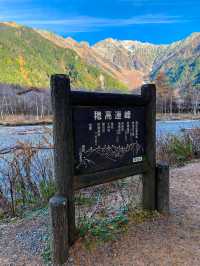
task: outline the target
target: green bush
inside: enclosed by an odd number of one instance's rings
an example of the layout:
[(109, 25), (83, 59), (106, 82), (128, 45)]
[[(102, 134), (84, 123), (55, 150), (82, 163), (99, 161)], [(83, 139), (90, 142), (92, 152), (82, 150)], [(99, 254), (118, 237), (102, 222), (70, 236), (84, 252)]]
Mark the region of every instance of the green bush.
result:
[(186, 137), (178, 137), (174, 136), (170, 144), (169, 151), (174, 154), (174, 155), (177, 159), (177, 161), (179, 164), (183, 164), (185, 162), (189, 160), (193, 157), (193, 154), (192, 143), (190, 139)]
[(157, 160), (166, 161), (171, 165), (175, 165), (180, 166), (184, 164), (185, 162), (189, 161), (194, 158), (195, 158), (195, 152), (194, 139), (190, 138), (190, 136), (186, 134), (184, 134), (179, 136), (171, 135), (165, 136), (157, 140)]
[(42, 200), (46, 203), (48, 202), (51, 197), (53, 197), (56, 192), (56, 187), (55, 182), (50, 180), (46, 181), (47, 180), (41, 180), (39, 186)]

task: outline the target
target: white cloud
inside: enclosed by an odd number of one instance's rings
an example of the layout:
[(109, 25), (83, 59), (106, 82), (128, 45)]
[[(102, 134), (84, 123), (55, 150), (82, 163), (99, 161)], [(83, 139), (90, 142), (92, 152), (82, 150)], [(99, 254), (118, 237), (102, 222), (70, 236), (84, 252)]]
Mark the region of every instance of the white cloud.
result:
[[(155, 6), (178, 6), (187, 5), (191, 5), (191, 1), (185, 0), (118, 0), (118, 2), (126, 3), (130, 3), (132, 5), (137, 7), (138, 6)], [(195, 3), (195, 1), (198, 5), (199, 1), (200, 0), (192, 0), (192, 3)]]
[(1, 3), (14, 4), (23, 3), (27, 3), (28, 1), (28, 3), (32, 1), (30, 0), (0, 0), (0, 5)]
[(36, 27), (47, 26), (55, 26), (59, 27), (60, 26), (65, 27), (66, 32), (83, 32), (100, 30), (107, 27), (121, 27), (134, 25), (151, 24), (163, 24), (182, 23), (187, 21), (178, 16), (167, 16), (158, 14), (156, 15), (150, 14), (148, 15), (139, 16), (128, 18), (118, 19), (100, 18), (85, 16), (81, 16), (71, 17), (64, 19), (55, 19), (51, 20), (45, 19), (33, 20), (35, 19), (29, 20), (30, 19), (25, 20), (21, 20), (20, 23), (25, 24)]

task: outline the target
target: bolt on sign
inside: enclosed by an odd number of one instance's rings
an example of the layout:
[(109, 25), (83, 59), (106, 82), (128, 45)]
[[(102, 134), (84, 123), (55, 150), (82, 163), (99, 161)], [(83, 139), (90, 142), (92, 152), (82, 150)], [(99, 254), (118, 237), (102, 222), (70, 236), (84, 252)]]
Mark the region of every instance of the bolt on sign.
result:
[(142, 86), (141, 95), (125, 94), (100, 93), (80, 91), (71, 91), (69, 78), (64, 75), (53, 75), (51, 79), (52, 100), (54, 123), (53, 129), (54, 145), (54, 159), (55, 177), (57, 184), (57, 195), (50, 200), (50, 204), (53, 238), (52, 242), (54, 263), (60, 264), (65, 262), (68, 255), (68, 250), (65, 244), (71, 245), (75, 240), (76, 231), (75, 222), (74, 191), (85, 187), (101, 184), (122, 178), (139, 174), (143, 174), (143, 205), (145, 209), (155, 209), (155, 177), (156, 161), (155, 142), (156, 114), (156, 92), (154, 84), (149, 84)]

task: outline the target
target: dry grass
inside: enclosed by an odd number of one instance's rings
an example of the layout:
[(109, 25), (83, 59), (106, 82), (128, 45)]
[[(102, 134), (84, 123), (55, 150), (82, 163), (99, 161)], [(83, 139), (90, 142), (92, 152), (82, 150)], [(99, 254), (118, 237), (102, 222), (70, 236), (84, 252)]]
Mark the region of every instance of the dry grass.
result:
[(156, 116), (157, 120), (162, 120), (160, 121), (167, 120), (194, 120), (192, 119), (197, 120), (199, 120), (200, 118), (200, 114), (193, 115), (195, 114), (191, 113), (173, 113), (171, 116), (168, 112), (165, 116), (165, 114), (157, 113)]
[[(53, 153), (52, 144), (48, 141), (48, 137), (44, 137), (43, 141), (44, 142), (34, 146), (30, 143), (19, 142), (13, 147), (0, 150), (0, 190), (2, 195), (9, 203), (9, 213), (14, 216), (20, 214), (24, 209), (28, 208), (37, 207), (48, 202), (49, 198), (56, 192), (55, 183), (53, 177)], [(4, 211), (7, 212), (7, 204), (4, 207)], [(49, 134), (46, 128), (46, 135)], [(0, 206), (2, 210), (3, 206)]]
[(0, 118), (0, 125), (9, 126), (13, 126), (28, 125), (45, 124), (45, 123), (47, 124), (52, 123), (52, 116), (46, 116), (40, 117), (42, 116), (26, 115), (6, 115), (2, 117), (4, 118)]

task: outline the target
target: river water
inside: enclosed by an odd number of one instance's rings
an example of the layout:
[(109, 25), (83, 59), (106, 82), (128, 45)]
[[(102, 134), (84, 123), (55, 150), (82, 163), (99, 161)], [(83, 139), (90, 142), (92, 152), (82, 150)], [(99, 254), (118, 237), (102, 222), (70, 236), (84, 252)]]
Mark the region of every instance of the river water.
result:
[[(43, 126), (28, 126), (10, 127), (6, 127), (0, 126), (0, 148), (5, 148), (16, 145), (17, 140), (18, 141), (26, 141), (37, 144), (38, 143), (42, 140), (45, 134), (45, 131)], [(163, 136), (169, 134), (180, 135), (182, 131), (182, 129), (186, 129), (200, 127), (200, 120), (183, 120), (185, 121), (179, 120), (175, 120), (173, 121), (157, 121), (156, 130), (157, 137)], [(51, 126), (47, 127), (51, 129)]]

